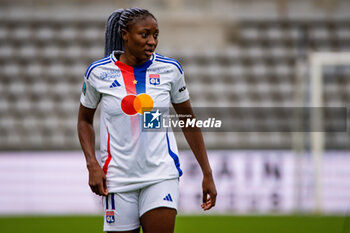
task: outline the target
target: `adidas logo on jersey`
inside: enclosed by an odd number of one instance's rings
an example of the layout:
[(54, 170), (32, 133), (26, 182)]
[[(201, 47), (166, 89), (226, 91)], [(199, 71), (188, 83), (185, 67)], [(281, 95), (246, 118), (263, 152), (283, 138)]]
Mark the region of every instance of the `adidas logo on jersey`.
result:
[(172, 198), (170, 194), (169, 194), (164, 198), (163, 199), (163, 200), (173, 202)]
[(110, 88), (121, 86), (119, 82), (117, 80), (113, 80), (115, 81), (110, 85)]

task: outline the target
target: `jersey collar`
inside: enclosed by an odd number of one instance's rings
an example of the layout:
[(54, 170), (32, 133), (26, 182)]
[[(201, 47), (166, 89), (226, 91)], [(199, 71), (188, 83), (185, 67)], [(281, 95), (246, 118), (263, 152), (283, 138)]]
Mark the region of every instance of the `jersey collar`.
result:
[(111, 59), (114, 63), (116, 65), (119, 67), (123, 67), (123, 69), (131, 71), (135, 70), (136, 71), (143, 71), (145, 70), (152, 64), (155, 57), (155, 53), (153, 53), (150, 59), (144, 63), (138, 66), (134, 67), (132, 67), (119, 61), (115, 56), (115, 53), (120, 54), (124, 52), (120, 51), (113, 51), (110, 56)]

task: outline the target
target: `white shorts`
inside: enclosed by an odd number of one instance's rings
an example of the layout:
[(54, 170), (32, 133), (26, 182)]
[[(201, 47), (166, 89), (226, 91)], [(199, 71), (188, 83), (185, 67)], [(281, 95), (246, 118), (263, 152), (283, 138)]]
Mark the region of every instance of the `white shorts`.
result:
[(148, 211), (160, 207), (165, 207), (172, 208), (177, 210), (179, 191), (179, 182), (177, 178), (176, 179), (166, 180), (151, 185), (141, 189), (129, 192), (111, 193), (106, 197), (103, 197), (104, 213), (104, 231), (124, 231), (136, 229), (140, 227), (140, 217)]

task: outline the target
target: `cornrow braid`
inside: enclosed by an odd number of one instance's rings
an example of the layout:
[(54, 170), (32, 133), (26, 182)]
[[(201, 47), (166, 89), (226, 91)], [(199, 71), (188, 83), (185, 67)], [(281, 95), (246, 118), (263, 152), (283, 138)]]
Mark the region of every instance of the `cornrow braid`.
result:
[(153, 17), (156, 21), (156, 18), (148, 10), (141, 8), (130, 8), (126, 9), (119, 9), (113, 12), (109, 17), (106, 24), (105, 39), (105, 56), (109, 55), (112, 51), (117, 50), (124, 51), (124, 45), (123, 40), (121, 34), (122, 29), (129, 31), (131, 27), (136, 21), (136, 20), (145, 18), (149, 16)]

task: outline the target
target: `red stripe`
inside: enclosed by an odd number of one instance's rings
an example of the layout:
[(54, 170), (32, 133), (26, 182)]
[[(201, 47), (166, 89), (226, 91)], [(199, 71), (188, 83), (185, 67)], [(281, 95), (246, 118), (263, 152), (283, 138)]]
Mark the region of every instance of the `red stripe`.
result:
[(110, 151), (110, 135), (107, 127), (108, 138), (107, 145), (107, 147), (108, 157), (105, 162), (103, 168), (103, 172), (104, 170), (105, 176), (107, 174), (108, 166), (110, 162), (112, 157)]
[[(135, 95), (137, 94), (136, 89), (136, 85), (134, 84), (135, 78), (134, 72), (134, 68), (123, 63), (117, 60), (115, 64), (121, 71), (127, 95)], [(135, 115), (130, 116), (132, 135), (133, 135), (133, 139), (137, 139), (139, 134), (139, 118), (137, 114)]]
[(134, 74), (134, 70), (133, 67), (131, 67), (119, 61), (117, 61), (116, 60), (115, 65), (117, 65), (120, 70), (121, 70), (127, 94), (129, 95), (131, 94), (136, 95), (136, 88), (134, 82), (135, 78)]

